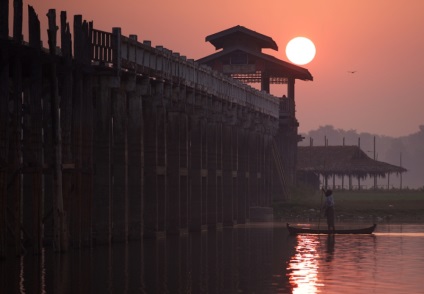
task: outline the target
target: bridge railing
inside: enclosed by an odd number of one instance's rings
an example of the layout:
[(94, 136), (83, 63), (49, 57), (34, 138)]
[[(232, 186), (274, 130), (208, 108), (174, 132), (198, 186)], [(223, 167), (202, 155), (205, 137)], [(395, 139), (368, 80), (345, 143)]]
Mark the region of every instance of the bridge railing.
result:
[(111, 33), (92, 29), (92, 55), (91, 59), (96, 62), (99, 62), (103, 64), (108, 64), (113, 65), (113, 48), (112, 44), (113, 34)]
[(209, 94), (221, 97), (231, 102), (247, 107), (276, 118), (279, 118), (279, 98), (262, 91), (256, 89), (237, 80), (233, 79), (196, 62), (161, 46), (152, 47), (150, 41), (138, 42), (135, 34), (128, 37), (122, 36), (120, 28), (114, 28), (112, 33), (105, 32), (93, 29), (92, 40), (92, 61), (104, 65), (113, 67), (119, 72), (123, 71), (132, 72), (136, 74), (148, 74), (160, 78), (178, 83), (201, 90)]

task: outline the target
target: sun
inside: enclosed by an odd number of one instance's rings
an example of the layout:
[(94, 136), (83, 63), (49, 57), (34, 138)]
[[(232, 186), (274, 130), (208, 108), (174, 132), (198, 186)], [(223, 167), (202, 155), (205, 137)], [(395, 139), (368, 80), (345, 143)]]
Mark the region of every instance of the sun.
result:
[(286, 55), (289, 60), (293, 63), (298, 65), (302, 65), (306, 64), (310, 62), (314, 59), (316, 53), (316, 49), (314, 43), (309, 39), (305, 37), (296, 37), (289, 41), (286, 47)]

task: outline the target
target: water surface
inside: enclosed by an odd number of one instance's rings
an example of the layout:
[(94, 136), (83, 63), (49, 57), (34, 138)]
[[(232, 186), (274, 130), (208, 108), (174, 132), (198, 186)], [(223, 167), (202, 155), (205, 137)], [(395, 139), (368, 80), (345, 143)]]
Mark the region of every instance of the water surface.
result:
[(7, 293), (190, 293), (261, 293), (424, 293), (424, 225), (379, 225), (374, 235), (335, 235), (289, 236), (283, 223), (267, 223), (220, 229), (215, 232), (206, 232), (124, 244), (118, 244), (74, 251), (67, 254), (53, 254), (48, 247), (41, 256), (26, 255), (19, 258), (11, 258), (0, 262), (0, 287)]

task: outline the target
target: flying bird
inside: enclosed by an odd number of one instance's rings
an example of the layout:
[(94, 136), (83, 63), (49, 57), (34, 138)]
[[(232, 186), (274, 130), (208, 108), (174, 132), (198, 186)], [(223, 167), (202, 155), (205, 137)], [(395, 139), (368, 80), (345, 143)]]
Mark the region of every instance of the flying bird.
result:
[(348, 73), (352, 73), (350, 74), (356, 73), (356, 69), (355, 71), (348, 71)]

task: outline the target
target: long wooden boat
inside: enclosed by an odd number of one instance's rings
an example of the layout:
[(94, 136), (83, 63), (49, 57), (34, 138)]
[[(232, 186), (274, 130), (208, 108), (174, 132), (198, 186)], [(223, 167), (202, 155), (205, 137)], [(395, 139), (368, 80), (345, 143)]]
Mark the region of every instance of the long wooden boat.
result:
[(305, 234), (372, 234), (374, 231), (377, 225), (375, 223), (373, 226), (365, 228), (353, 229), (338, 229), (334, 231), (325, 229), (326, 228), (320, 229), (304, 228), (294, 227), (287, 223), (287, 228), (289, 232), (290, 235)]

